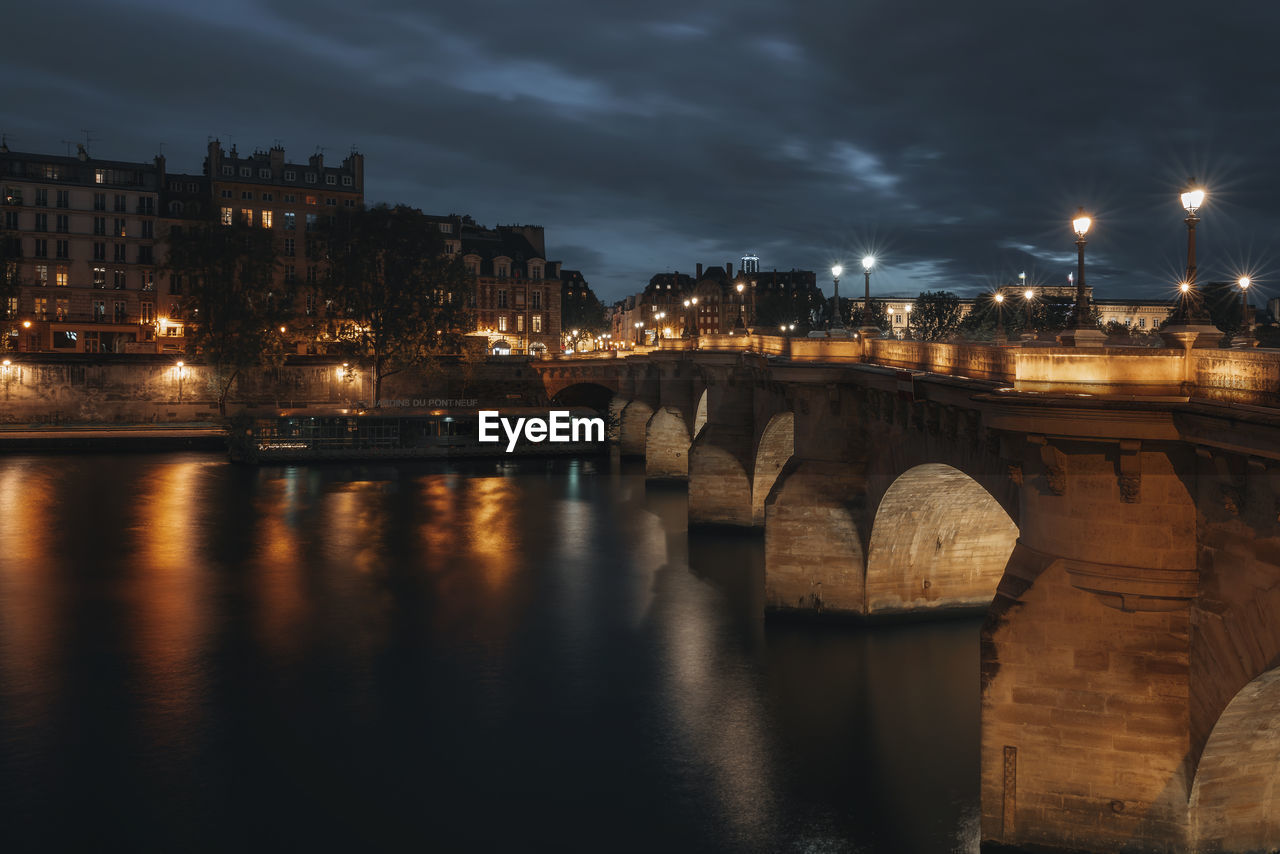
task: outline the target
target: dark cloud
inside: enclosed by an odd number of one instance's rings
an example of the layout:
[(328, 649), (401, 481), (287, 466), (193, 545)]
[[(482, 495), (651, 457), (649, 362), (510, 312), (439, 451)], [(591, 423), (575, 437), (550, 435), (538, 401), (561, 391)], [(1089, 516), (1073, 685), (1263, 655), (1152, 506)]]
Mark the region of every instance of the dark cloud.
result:
[(1034, 280), (1062, 282), (1074, 259), (1068, 220), (1081, 204), (1097, 217), (1089, 246), (1090, 280), (1103, 294), (1166, 294), (1181, 268), (1185, 234), (1174, 196), (1190, 173), (1204, 179), (1212, 192), (1199, 233), (1202, 275), (1222, 278), (1248, 269), (1280, 293), (1275, 234), (1280, 233), (1280, 174), (1270, 166), (1280, 122), (1271, 43), (1280, 15), (1267, 4), (1099, 3), (714, 2), (629, 4), (478, 2), (465, 4), (264, 2), (180, 3), (145, 0), (108, 4), (70, 0), (8, 16), (0, 126), (18, 149), (54, 150), (91, 127), (101, 156), (145, 159), (163, 142), (172, 169), (197, 170), (210, 134), (249, 150), (281, 140), (298, 159), (322, 145), (334, 156), (357, 144), (366, 154), (369, 199), (407, 202), (438, 213), (467, 212), (483, 222), (536, 222), (547, 227), (549, 255), (584, 273), (606, 299), (637, 290), (654, 272), (728, 261), (755, 250), (765, 267), (822, 269), (873, 250), (883, 259), (874, 281), (882, 291), (986, 288), (1026, 269)]

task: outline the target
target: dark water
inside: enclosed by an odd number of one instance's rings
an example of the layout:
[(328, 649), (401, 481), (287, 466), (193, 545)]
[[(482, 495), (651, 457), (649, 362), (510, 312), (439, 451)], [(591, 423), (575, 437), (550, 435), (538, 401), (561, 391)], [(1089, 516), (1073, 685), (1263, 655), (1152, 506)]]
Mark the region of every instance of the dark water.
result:
[(978, 626), (974, 621), (858, 629), (764, 623), (761, 539), (687, 531), (684, 493), (646, 487), (641, 476), (607, 461), (442, 466), (232, 467), (217, 456), (0, 457), (0, 850), (243, 850), (965, 852), (976, 850), (978, 750)]

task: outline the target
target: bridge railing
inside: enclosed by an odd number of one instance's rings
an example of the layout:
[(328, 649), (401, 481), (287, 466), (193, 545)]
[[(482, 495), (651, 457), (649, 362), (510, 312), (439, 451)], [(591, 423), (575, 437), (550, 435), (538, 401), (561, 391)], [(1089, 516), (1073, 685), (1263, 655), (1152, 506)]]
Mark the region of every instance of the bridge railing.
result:
[(1008, 383), (1021, 391), (1099, 394), (1187, 396), (1267, 406), (1280, 406), (1280, 349), (1165, 349), (1126, 347), (1083, 348), (910, 341), (882, 339), (792, 337), (750, 334), (705, 335), (692, 339), (677, 340), (671, 349), (752, 352), (783, 358), (793, 362), (866, 363), (909, 370)]

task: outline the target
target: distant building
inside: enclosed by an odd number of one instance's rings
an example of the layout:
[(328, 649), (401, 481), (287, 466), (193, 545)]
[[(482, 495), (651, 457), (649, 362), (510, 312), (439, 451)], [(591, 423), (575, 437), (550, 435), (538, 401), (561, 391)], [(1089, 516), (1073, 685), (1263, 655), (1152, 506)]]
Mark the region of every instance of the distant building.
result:
[(11, 253), (16, 256), (20, 290), (3, 308), (8, 319), (18, 321), (15, 349), (34, 351), (122, 353), (154, 348), (154, 326), (157, 271), (165, 262), (158, 238), (159, 194), (165, 179), (165, 158), (158, 156), (148, 163), (94, 159), (81, 144), (78, 156), (19, 153), (0, 145), (0, 188), (4, 229)]

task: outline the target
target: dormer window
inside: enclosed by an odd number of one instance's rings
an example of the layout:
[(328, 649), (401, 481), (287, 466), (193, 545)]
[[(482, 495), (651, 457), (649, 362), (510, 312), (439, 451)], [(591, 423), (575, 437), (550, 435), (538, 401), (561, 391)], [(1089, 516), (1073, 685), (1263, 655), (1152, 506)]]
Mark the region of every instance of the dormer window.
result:
[(316, 182), (317, 176), (316, 172), (307, 172), (305, 175), (305, 179), (306, 183), (312, 184)]
[(452, 233), (452, 224), (447, 222), (442, 222), (438, 224), (439, 231), (442, 233)]
[(252, 168), (247, 166), (242, 166), (240, 169), (240, 177), (252, 177)]
[(343, 186), (353, 186), (353, 180), (352, 176), (343, 176), (342, 181)]
[(331, 186), (336, 185), (336, 176), (330, 174), (326, 176), (326, 184)]
[(297, 175), (296, 170), (285, 170), (284, 175), (284, 179), (287, 181), (296, 181)]
[(234, 170), (232, 166), (228, 165), (222, 165), (221, 171), (224, 176), (234, 176)]
[(507, 263), (500, 263), (496, 268), (496, 274), (498, 278), (507, 278), (509, 270)]
[(269, 179), (271, 176), (271, 172), (269, 168), (260, 168), (258, 171), (259, 178), (265, 179)]

